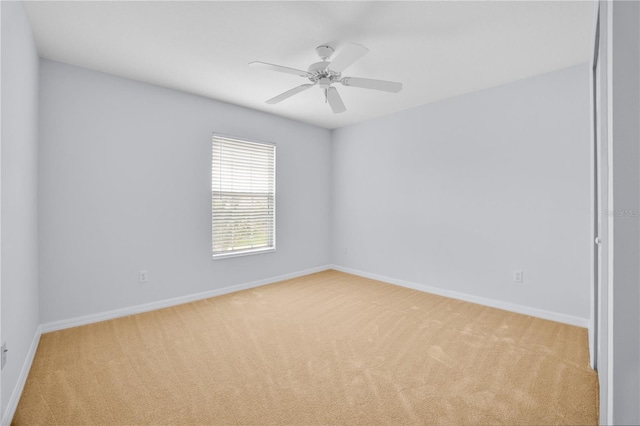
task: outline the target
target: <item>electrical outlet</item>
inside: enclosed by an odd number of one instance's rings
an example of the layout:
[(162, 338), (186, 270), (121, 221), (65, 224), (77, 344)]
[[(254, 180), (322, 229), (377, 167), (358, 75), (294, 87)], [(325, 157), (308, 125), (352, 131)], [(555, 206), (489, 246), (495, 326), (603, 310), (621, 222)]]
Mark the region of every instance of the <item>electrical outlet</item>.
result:
[(0, 369), (3, 369), (7, 361), (7, 351), (8, 353), (6, 342), (3, 342), (3, 343), (0, 349), (1, 353), (1, 356)]
[(516, 282), (520, 283), (523, 282), (523, 271), (519, 270), (515, 270), (514, 272), (513, 270), (513, 281)]
[(146, 270), (142, 270), (140, 271), (139, 272), (139, 283), (144, 283), (148, 282), (148, 274)]

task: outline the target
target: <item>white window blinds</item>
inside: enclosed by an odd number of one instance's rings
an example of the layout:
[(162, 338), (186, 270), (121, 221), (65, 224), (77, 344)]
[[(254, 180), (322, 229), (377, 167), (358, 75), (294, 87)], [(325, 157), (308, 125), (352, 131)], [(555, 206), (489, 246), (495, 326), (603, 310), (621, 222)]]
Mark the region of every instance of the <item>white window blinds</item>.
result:
[(244, 140), (214, 134), (212, 145), (212, 238), (213, 257), (217, 257), (275, 250), (275, 145), (271, 144)]

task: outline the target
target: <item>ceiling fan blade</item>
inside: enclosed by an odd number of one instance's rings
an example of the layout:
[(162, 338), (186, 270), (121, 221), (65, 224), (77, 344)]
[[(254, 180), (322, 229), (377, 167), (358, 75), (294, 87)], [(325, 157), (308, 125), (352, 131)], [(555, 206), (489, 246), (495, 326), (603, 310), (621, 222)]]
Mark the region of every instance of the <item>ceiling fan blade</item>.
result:
[(308, 89), (314, 86), (314, 84), (306, 84), (296, 87), (285, 92), (266, 101), (267, 104), (276, 104), (292, 96)]
[(343, 77), (340, 81), (343, 85), (347, 86), (370, 89), (383, 91), (397, 93), (403, 88), (402, 83), (381, 80), (361, 78), (351, 77)]
[(369, 51), (367, 48), (359, 44), (352, 43), (348, 43), (338, 54), (333, 61), (332, 60), (329, 66), (329, 69), (337, 73), (339, 73), (346, 69)]
[(305, 77), (309, 74), (305, 71), (296, 69), (277, 65), (261, 62), (256, 61), (249, 63), (249, 66), (253, 68), (257, 68), (280, 72), (287, 73), (304, 77)]
[(330, 86), (327, 90), (327, 100), (331, 108), (334, 113), (341, 113), (346, 111), (346, 108), (336, 88)]

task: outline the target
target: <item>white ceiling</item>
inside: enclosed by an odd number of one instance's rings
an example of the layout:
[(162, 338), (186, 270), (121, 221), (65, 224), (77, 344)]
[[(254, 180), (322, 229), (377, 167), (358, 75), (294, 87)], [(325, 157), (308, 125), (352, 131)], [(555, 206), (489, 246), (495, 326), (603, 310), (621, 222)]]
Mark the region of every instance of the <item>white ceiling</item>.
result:
[[(40, 55), (45, 58), (200, 95), (276, 114), (327, 128), (335, 128), (454, 96), (590, 61), (592, 49), (593, 2), (570, 1), (530, 2), (517, 1), (489, 2), (430, 1), (394, 2), (371, 1), (315, 2), (267, 1), (251, 2), (162, 2), (158, 1), (136, 2), (33, 2), (25, 3)], [(348, 111), (334, 115), (324, 101), (321, 89), (315, 87), (276, 105), (266, 105), (265, 100), (307, 81), (297, 76), (247, 67), (250, 61), (262, 61), (301, 69), (318, 60), (314, 50), (317, 45), (328, 44), (338, 49), (346, 42), (357, 42), (369, 48), (369, 53), (345, 71), (343, 75), (399, 81), (404, 84), (403, 90), (396, 94), (337, 85)]]

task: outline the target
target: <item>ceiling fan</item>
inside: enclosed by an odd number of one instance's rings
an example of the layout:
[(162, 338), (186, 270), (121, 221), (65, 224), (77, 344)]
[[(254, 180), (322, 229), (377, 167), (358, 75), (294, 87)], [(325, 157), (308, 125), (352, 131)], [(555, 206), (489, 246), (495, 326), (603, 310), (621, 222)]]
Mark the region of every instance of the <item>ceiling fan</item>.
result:
[(321, 61), (311, 64), (306, 71), (262, 62), (251, 62), (248, 66), (297, 75), (308, 79), (310, 83), (304, 84), (289, 90), (266, 101), (269, 104), (276, 104), (294, 95), (309, 89), (317, 84), (324, 91), (325, 99), (334, 113), (340, 113), (347, 110), (336, 88), (331, 85), (338, 82), (345, 86), (370, 89), (396, 93), (402, 89), (402, 83), (372, 79), (352, 77), (344, 77), (340, 74), (369, 51), (366, 47), (355, 43), (349, 43), (329, 62), (328, 60), (335, 51), (332, 47), (325, 45), (320, 46), (315, 49)]

